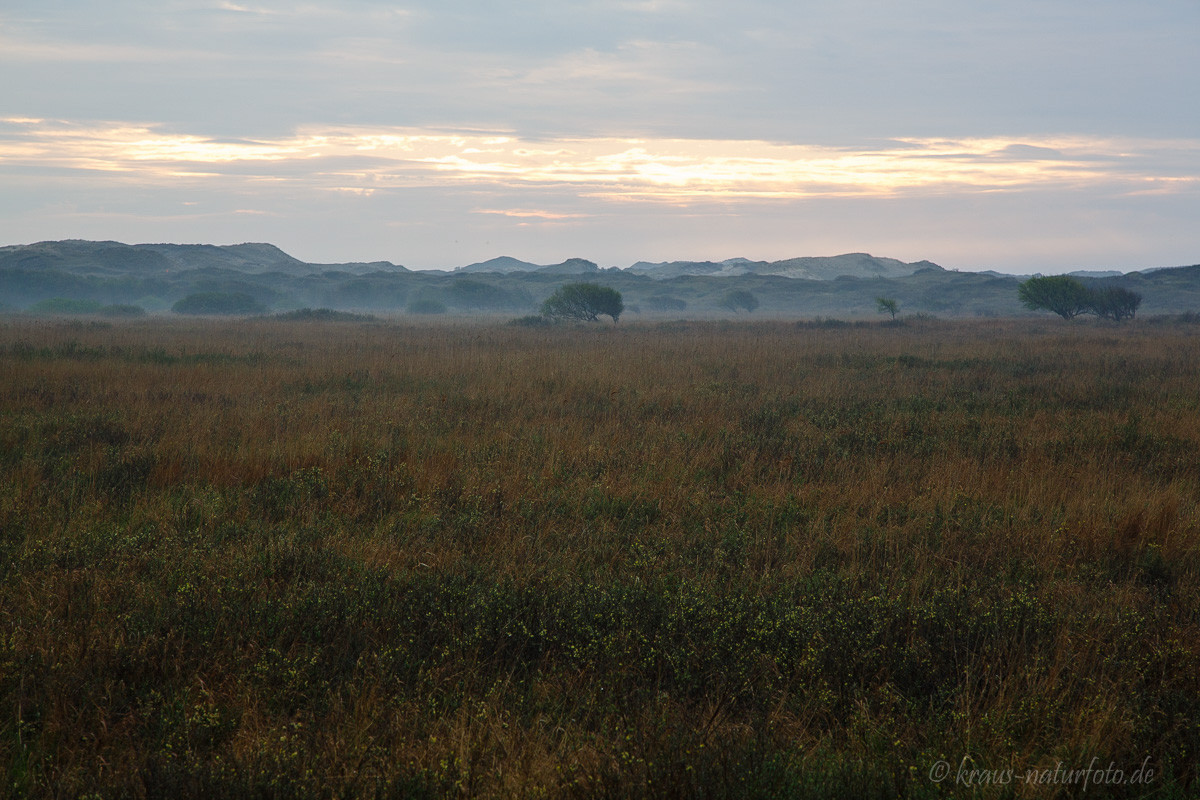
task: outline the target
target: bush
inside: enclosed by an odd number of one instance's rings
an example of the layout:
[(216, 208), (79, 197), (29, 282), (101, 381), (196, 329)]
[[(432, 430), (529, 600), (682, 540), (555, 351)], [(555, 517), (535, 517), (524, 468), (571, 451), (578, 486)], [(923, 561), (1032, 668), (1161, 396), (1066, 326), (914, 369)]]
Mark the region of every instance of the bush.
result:
[(174, 313), (193, 315), (240, 315), (259, 314), (266, 310), (264, 306), (248, 294), (240, 292), (199, 292), (188, 295), (171, 306)]
[(861, 326), (862, 324), (834, 318), (817, 317), (812, 320), (801, 320), (796, 322), (796, 327), (801, 328), (816, 328), (835, 329)]
[(347, 307), (378, 310), (396, 310), (402, 308), (408, 299), (408, 288), (398, 281), (403, 280), (396, 275), (370, 275), (351, 279), (334, 287), (325, 297), (325, 302), (338, 307)]
[(529, 315), (511, 320), (508, 324), (512, 326), (521, 327), (549, 327), (554, 323), (546, 317), (541, 315)]
[(746, 290), (739, 289), (737, 290), (731, 290), (724, 295), (719, 303), (721, 307), (736, 313), (743, 310), (750, 314), (759, 307), (759, 300), (750, 292)]
[(653, 311), (682, 311), (687, 309), (688, 305), (686, 301), (682, 299), (668, 295), (655, 295), (646, 299), (645, 303), (646, 307)]
[(315, 322), (338, 321), (377, 321), (377, 316), (338, 311), (327, 308), (314, 309), (310, 308), (303, 308), (273, 315), (273, 318), (284, 321), (311, 321)]
[(417, 299), (409, 303), (406, 309), (408, 313), (415, 314), (429, 315), (444, 314), (447, 312), (447, 306), (440, 301), (428, 298)]
[(475, 310), (501, 310), (505, 309), (516, 310), (527, 309), (533, 305), (532, 296), (524, 289), (508, 289), (471, 279), (458, 279), (443, 293), (447, 301), (456, 308)]
[(1133, 317), (1142, 300), (1140, 294), (1118, 287), (1091, 289), (1072, 276), (1062, 276), (1034, 277), (1020, 284), (1018, 289), (1019, 297), (1023, 305), (1032, 310), (1049, 310), (1067, 320), (1084, 313), (1092, 313), (1101, 317), (1119, 321)]
[(28, 309), (29, 313), (40, 314), (63, 315), (82, 315), (95, 314), (112, 317), (128, 317), (145, 315), (146, 311), (141, 306), (129, 304), (117, 304), (103, 305), (97, 301), (66, 298), (59, 297), (40, 301)]
[(103, 316), (116, 317), (132, 317), (143, 316), (147, 313), (145, 309), (140, 306), (131, 304), (114, 304), (101, 307), (97, 312)]
[(1141, 294), (1119, 287), (1107, 287), (1093, 292), (1092, 309), (1098, 316), (1116, 321), (1133, 318), (1142, 300)]
[(592, 283), (581, 282), (563, 285), (543, 303), (542, 310), (543, 315), (555, 319), (573, 319), (583, 321), (597, 321), (600, 315), (610, 316), (616, 324), (624, 308), (622, 297), (618, 291)]
[(29, 307), (28, 312), (38, 314), (90, 314), (97, 313), (102, 309), (102, 304), (93, 300), (85, 300), (57, 297), (40, 301)]

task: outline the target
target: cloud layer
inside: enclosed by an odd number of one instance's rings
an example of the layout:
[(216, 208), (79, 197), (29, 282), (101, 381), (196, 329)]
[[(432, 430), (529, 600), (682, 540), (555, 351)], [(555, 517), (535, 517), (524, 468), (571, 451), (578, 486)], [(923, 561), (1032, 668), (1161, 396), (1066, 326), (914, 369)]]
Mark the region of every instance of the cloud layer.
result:
[(1073, 136), (1017, 141), (1007, 138), (885, 140), (870, 148), (803, 145), (748, 140), (579, 138), (528, 139), (511, 132), (449, 131), (352, 127), (308, 128), (281, 138), (221, 139), (132, 123), (81, 124), (25, 118), (0, 118), (0, 159), (7, 168), (45, 174), (75, 172), (80, 179), (97, 172), (146, 184), (178, 185), (178, 180), (285, 181), (304, 191), (347, 191), (368, 194), (378, 190), (454, 185), (504, 187), (517, 196), (542, 186), (569, 187), (580, 196), (612, 200), (664, 201), (686, 204), (747, 198), (893, 197), (932, 192), (984, 192), (1059, 189), (1133, 194), (1194, 192), (1200, 184), (1200, 140), (1145, 140)]

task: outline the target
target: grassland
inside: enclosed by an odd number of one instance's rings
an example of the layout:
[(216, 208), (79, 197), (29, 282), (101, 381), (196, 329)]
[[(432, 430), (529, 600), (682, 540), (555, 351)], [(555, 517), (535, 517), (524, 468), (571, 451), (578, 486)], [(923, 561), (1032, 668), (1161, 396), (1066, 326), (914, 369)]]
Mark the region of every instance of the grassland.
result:
[[(1200, 325), (1005, 321), (857, 325), (713, 324), (526, 329), (496, 325), (194, 320), (75, 323), (8, 319), (0, 335), (0, 795), (43, 797), (1196, 797), (1200, 779)], [(1153, 769), (1140, 783), (1026, 782), (1028, 769), (1083, 768)], [(962, 768), (1015, 772), (964, 786)]]

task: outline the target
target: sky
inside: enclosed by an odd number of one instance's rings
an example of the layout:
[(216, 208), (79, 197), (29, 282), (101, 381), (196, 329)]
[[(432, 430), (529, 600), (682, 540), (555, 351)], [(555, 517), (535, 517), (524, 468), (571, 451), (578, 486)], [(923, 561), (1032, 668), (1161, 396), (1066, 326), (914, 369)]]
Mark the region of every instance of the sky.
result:
[(1200, 0), (1006, 0), (507, 0), (292, 0), (6, 0), (0, 8), (0, 245), (67, 238), (212, 244), (270, 241), (301, 260), (324, 263), (387, 260), (413, 268), (450, 268), (505, 255), (545, 265), (580, 256), (609, 267), (668, 260), (778, 259), (859, 252), (962, 269), (1027, 273), (1200, 264)]

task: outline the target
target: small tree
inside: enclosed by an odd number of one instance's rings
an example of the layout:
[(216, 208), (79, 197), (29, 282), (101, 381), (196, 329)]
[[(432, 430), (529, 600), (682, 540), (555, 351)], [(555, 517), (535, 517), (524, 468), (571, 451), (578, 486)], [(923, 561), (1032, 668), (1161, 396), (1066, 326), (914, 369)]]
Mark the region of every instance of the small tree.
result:
[(728, 291), (723, 297), (720, 302), (721, 307), (737, 313), (743, 310), (750, 314), (759, 307), (759, 302), (755, 295), (747, 290), (739, 289)]
[(651, 311), (682, 311), (687, 309), (688, 304), (685, 300), (670, 295), (662, 294), (658, 294), (650, 297), (645, 300), (645, 304)]
[(1132, 319), (1141, 303), (1142, 297), (1139, 293), (1120, 287), (1107, 287), (1092, 292), (1092, 309), (1098, 316), (1120, 322), (1125, 319)]
[(616, 324), (624, 308), (622, 297), (619, 292), (611, 288), (592, 283), (581, 282), (563, 285), (550, 296), (542, 305), (542, 314), (553, 319), (572, 319), (584, 321), (597, 321), (600, 315), (610, 316)]
[(1066, 319), (1070, 319), (1082, 313), (1092, 310), (1093, 293), (1078, 280), (1070, 276), (1061, 276), (1034, 277), (1022, 282), (1018, 288), (1018, 296), (1023, 305), (1031, 310), (1049, 310)]
[(894, 298), (876, 297), (877, 305), (877, 309), (879, 313), (890, 313), (892, 320), (895, 320), (899, 307), (898, 303)]

